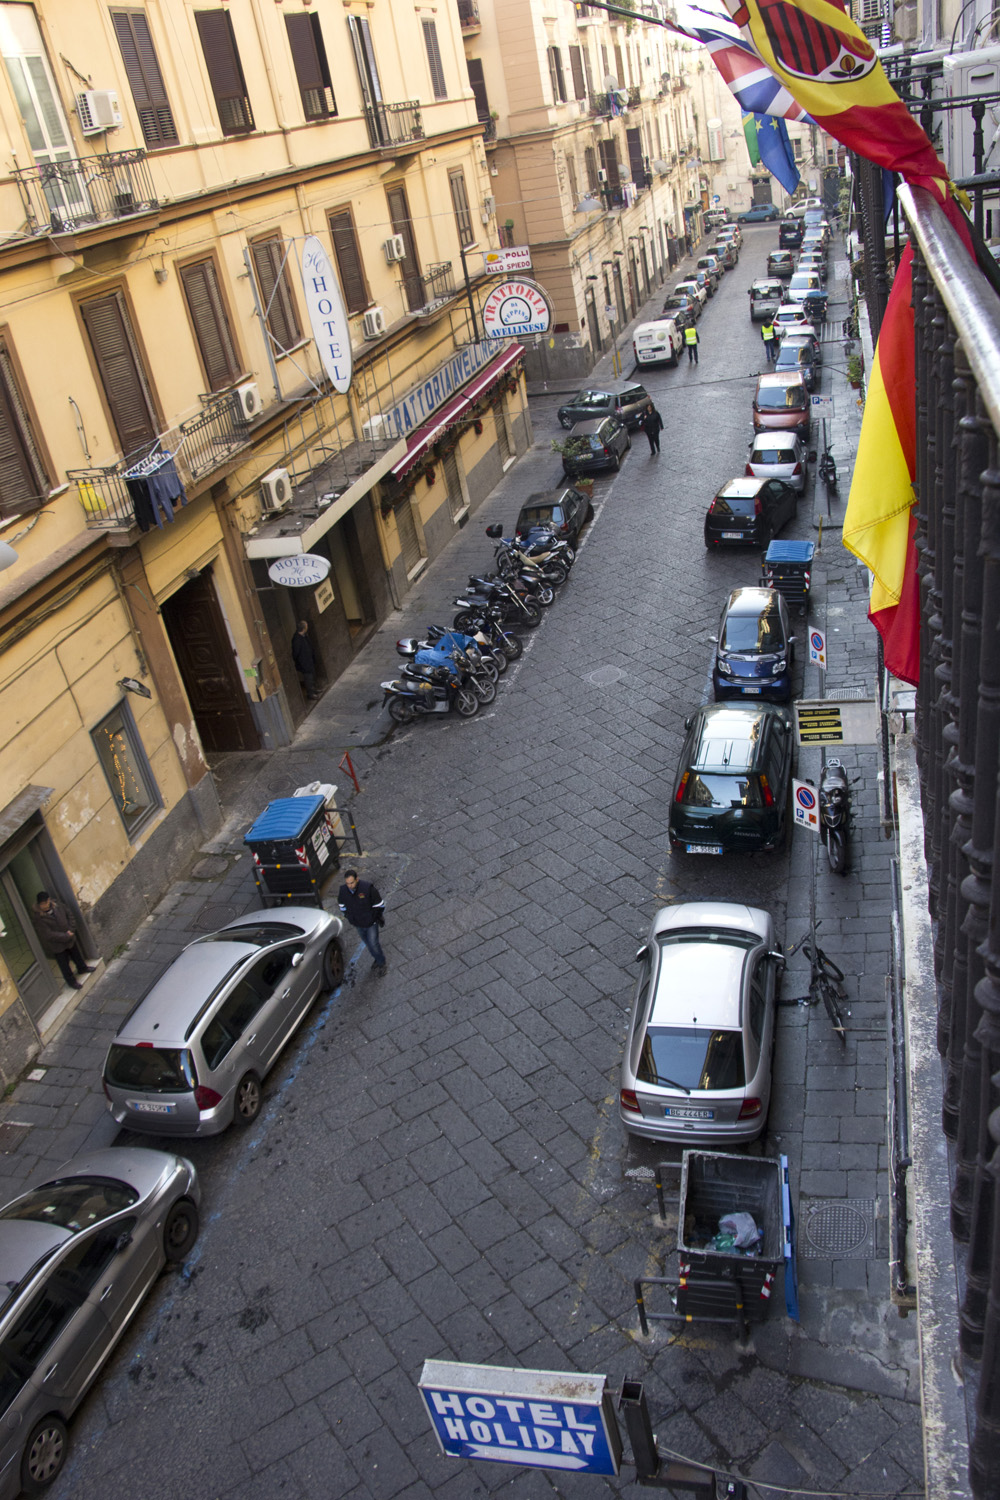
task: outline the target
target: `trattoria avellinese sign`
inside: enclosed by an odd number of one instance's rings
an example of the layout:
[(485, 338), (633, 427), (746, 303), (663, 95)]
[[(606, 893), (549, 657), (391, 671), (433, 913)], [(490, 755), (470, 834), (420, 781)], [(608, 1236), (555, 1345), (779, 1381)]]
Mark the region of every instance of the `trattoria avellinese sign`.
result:
[(385, 436), (397, 438), (408, 436), (466, 384), (473, 376), (496, 356), (496, 349), (486, 344), (466, 345), (424, 381), (410, 390), (397, 405), (384, 413), (386, 424)]
[(483, 329), (488, 339), (512, 338), (548, 332), (551, 324), (551, 305), (545, 291), (535, 282), (522, 279), (505, 281), (492, 288), (482, 308)]

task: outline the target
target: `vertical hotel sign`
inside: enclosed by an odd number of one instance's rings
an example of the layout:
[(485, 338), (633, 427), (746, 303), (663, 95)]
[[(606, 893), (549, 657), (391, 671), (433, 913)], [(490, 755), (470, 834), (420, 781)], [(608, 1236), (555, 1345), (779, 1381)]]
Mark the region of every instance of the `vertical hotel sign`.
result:
[(308, 236), (303, 245), (301, 262), (303, 287), (312, 330), (324, 370), (336, 391), (343, 393), (349, 389), (352, 377), (352, 353), (346, 308), (337, 277), (327, 254), (319, 240), (314, 236)]

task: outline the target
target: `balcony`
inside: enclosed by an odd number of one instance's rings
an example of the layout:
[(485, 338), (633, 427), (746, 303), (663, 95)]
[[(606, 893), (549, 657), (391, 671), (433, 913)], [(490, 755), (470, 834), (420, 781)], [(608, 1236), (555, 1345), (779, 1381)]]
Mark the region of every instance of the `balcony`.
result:
[(408, 313), (426, 317), (458, 293), (451, 262), (429, 263), (425, 274), (404, 275), (401, 285), (404, 315)]
[(480, 32), (481, 24), (478, 5), (475, 0), (457, 0), (460, 26), (463, 35), (471, 35)]
[(155, 211), (159, 208), (144, 150), (135, 149), (99, 156), (76, 158), (12, 170), (24, 207), (29, 233), (43, 235), (71, 233)]
[(497, 138), (497, 119), (491, 116), (487, 118), (480, 120), (483, 130), (483, 140), (485, 144), (492, 144), (496, 142)]
[(373, 106), (366, 106), (364, 110), (370, 143), (374, 147), (384, 148), (424, 138), (419, 101), (408, 101), (400, 103), (379, 103)]
[(641, 102), (641, 86), (636, 85), (629, 88), (628, 93), (628, 107), (633, 108), (638, 107)]

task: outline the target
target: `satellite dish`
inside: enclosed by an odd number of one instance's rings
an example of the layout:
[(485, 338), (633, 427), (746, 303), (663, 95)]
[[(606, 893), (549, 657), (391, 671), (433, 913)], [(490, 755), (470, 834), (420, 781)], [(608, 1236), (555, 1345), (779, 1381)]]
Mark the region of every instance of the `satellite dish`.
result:
[(605, 77), (603, 83), (604, 90), (610, 92), (617, 91), (619, 87), (617, 76), (609, 73)]

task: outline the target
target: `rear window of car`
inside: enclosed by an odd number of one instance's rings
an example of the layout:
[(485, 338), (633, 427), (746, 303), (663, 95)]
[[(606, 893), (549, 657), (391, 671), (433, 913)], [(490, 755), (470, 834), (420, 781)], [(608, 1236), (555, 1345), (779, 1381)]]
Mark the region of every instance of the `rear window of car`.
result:
[(751, 516), (755, 515), (755, 502), (753, 497), (731, 496), (720, 496), (716, 497), (713, 506), (713, 514), (718, 515)]
[(189, 1049), (170, 1049), (112, 1044), (105, 1069), (105, 1079), (111, 1085), (143, 1092), (181, 1093), (190, 1091), (196, 1085), (192, 1058)]
[(605, 410), (613, 403), (614, 397), (604, 392), (584, 392), (567, 404), (573, 407), (585, 409)]
[(779, 448), (755, 446), (750, 454), (750, 463), (760, 465), (790, 465), (796, 461), (794, 452), (783, 448)]
[(636, 385), (631, 387), (623, 393), (620, 399), (620, 404), (624, 406), (628, 406), (647, 401), (649, 399), (647, 391), (640, 385)]
[(530, 526), (549, 523), (556, 526), (560, 525), (565, 517), (561, 506), (549, 504), (533, 506), (522, 510), (517, 525), (519, 531), (525, 530)]
[(781, 345), (775, 368), (781, 370), (794, 369), (812, 364), (812, 355), (808, 347), (802, 345), (792, 346)]
[(700, 773), (692, 771), (687, 774), (679, 801), (686, 806), (721, 808), (737, 807), (758, 808), (764, 806), (757, 776), (745, 774), (741, 776), (721, 773)]
[(733, 1030), (712, 1030), (694, 1027), (648, 1027), (644, 1040), (636, 1076), (641, 1082), (666, 1086), (674, 1084), (691, 1091), (714, 1091), (744, 1087), (746, 1083), (742, 1034)]
[(755, 402), (760, 410), (794, 410), (803, 408), (807, 401), (807, 395), (802, 385), (797, 382), (786, 386), (773, 386), (761, 387), (758, 391)]

